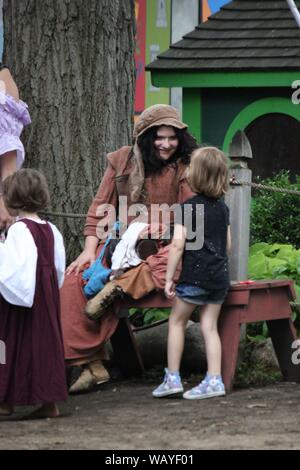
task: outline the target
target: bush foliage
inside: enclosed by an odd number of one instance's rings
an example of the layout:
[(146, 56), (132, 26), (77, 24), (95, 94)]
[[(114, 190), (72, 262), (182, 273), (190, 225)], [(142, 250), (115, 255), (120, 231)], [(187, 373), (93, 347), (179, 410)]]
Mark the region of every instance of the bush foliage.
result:
[[(251, 244), (262, 242), (272, 244), (277, 243), (286, 244), (290, 244), (298, 248), (300, 247), (300, 195), (295, 195), (261, 190), (252, 198), (251, 219), (250, 234)], [(259, 182), (268, 185), (280, 188), (297, 190), (300, 191), (300, 176), (296, 176), (296, 182), (291, 184), (288, 171), (283, 171), (273, 177)]]

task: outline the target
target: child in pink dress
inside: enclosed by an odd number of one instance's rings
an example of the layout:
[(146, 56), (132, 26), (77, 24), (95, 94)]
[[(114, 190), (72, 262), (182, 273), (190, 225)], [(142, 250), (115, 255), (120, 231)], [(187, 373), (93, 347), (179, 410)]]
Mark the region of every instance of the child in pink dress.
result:
[(1, 184), (4, 179), (22, 166), (25, 156), (24, 147), (20, 138), (23, 128), (31, 122), (27, 104), (20, 100), (17, 86), (9, 70), (6, 66), (0, 66), (0, 229), (6, 230), (14, 220), (8, 214), (3, 202)]
[(62, 236), (54, 225), (40, 219), (37, 212), (45, 209), (49, 202), (49, 195), (45, 178), (37, 170), (25, 169), (16, 172), (3, 181), (3, 195), (5, 204), (10, 214), (17, 217), (17, 221), (9, 228), (5, 242), (0, 244), (0, 339), (5, 345), (6, 364), (0, 364), (0, 415), (10, 415), (16, 405), (42, 405), (39, 409), (32, 413), (31, 417), (57, 417), (59, 412), (56, 402), (67, 398), (63, 343), (60, 320), (59, 288), (63, 282), (65, 266), (65, 253)]

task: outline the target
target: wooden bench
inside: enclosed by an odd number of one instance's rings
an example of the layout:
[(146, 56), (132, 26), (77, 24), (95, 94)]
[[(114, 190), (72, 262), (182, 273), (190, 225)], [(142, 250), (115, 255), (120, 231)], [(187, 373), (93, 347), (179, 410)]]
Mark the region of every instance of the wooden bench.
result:
[[(296, 298), (292, 280), (268, 280), (249, 283), (242, 283), (231, 286), (227, 297), (222, 309), (219, 321), (219, 329), (222, 345), (222, 376), (227, 392), (232, 389), (237, 362), (241, 330), (241, 326), (248, 323), (266, 321), (268, 326), (273, 345), (284, 380), (300, 382), (300, 365), (292, 364), (292, 342), (297, 338), (296, 333), (291, 317), (290, 301)], [(128, 307), (151, 307), (161, 308), (170, 307), (172, 303), (159, 293), (152, 293), (141, 300), (125, 299), (120, 306), (120, 320), (116, 331), (111, 339), (116, 359), (123, 373), (128, 376), (141, 373), (144, 369), (142, 359), (137, 347), (134, 335), (135, 330), (130, 323), (128, 317)]]

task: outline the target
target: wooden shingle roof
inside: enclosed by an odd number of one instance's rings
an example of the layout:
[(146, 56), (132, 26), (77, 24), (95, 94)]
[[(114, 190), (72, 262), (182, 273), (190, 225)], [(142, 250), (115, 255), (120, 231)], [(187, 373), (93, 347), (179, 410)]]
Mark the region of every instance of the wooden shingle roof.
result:
[[(219, 12), (211, 16), (205, 23), (201, 23), (195, 30), (184, 36), (182, 40), (171, 45), (167, 51), (159, 55), (157, 59), (145, 68), (149, 71), (197, 71), (201, 72), (220, 71), (233, 71), (300, 70), (300, 31), (290, 10), (285, 0), (235, 0), (221, 8)], [(295, 2), (298, 8), (300, 7), (300, 0)]]

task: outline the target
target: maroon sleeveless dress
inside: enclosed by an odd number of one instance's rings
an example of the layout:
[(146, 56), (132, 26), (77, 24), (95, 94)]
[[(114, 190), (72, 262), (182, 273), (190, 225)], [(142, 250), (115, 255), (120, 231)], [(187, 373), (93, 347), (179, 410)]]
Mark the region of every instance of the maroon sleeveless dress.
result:
[(10, 405), (34, 405), (65, 400), (67, 396), (67, 389), (65, 372), (64, 353), (60, 317), (59, 291), (56, 270), (54, 262), (54, 238), (52, 230), (49, 224), (40, 224), (28, 219), (22, 219), (30, 231), (36, 244), (38, 254), (36, 276), (36, 287), (33, 306), (29, 308), (10, 305), (0, 294), (0, 338), (6, 345), (6, 364), (0, 364), (0, 401)]

